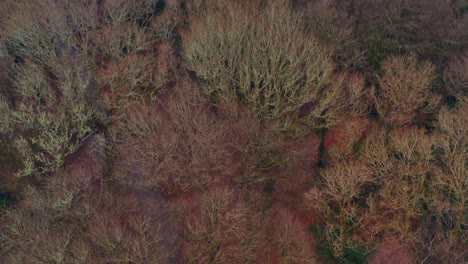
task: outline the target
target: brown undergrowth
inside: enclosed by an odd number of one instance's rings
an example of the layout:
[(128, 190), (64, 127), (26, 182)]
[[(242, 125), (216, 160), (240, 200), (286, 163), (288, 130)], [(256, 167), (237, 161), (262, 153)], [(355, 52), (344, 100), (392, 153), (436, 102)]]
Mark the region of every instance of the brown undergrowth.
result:
[(65, 0), (4, 0), (0, 5), (0, 169), (0, 243), (0, 263), (368, 263), (466, 263), (467, 141), (466, 56), (464, 34), (466, 11), (462, 1), (358, 0), (352, 3), (330, 0), (311, 1), (164, 0)]

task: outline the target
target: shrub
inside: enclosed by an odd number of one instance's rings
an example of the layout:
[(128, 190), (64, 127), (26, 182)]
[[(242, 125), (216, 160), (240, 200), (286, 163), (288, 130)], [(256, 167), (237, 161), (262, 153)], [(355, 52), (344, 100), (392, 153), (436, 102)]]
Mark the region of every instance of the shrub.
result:
[(388, 145), (387, 132), (383, 127), (378, 126), (371, 129), (368, 134), (365, 141), (359, 154), (359, 160), (362, 161), (371, 172), (374, 178), (379, 182), (384, 181), (387, 175), (391, 173), (392, 167), (392, 163), (390, 155), (388, 154), (387, 143)]
[(59, 84), (58, 91), (54, 90), (43, 69), (31, 61), (25, 66), (20, 68), (17, 74), (16, 83), (19, 100), (16, 108), (10, 108), (13, 124), (15, 128), (14, 143), (22, 164), (22, 168), (19, 174), (23, 176), (54, 171), (62, 165), (66, 156), (76, 151), (83, 139), (93, 131), (94, 110), (87, 101), (87, 80), (82, 80), (76, 70), (63, 64), (62, 72), (58, 73)]
[(93, 65), (96, 54), (95, 46), (93, 40), (97, 32), (101, 25), (101, 20), (98, 14), (98, 0), (81, 1), (69, 0), (63, 0), (60, 4), (67, 19), (67, 24), (73, 31), (72, 40), (70, 44), (75, 48), (80, 50), (82, 54), (85, 54), (84, 59), (91, 65)]
[(136, 190), (114, 194), (109, 194), (102, 208), (98, 208), (90, 218), (88, 232), (85, 234), (88, 239), (91, 246), (91, 254), (93, 262), (105, 262), (110, 260), (114, 262), (149, 263), (166, 263), (175, 261), (178, 247), (177, 235), (172, 217), (172, 213), (168, 207), (164, 198), (158, 194), (150, 191)]
[(61, 44), (60, 42), (69, 43), (72, 37), (71, 30), (66, 23), (65, 14), (58, 4), (50, 0), (45, 1), (23, 1), (14, 3), (9, 7), (12, 11), (1, 28), (4, 37), (4, 44), (9, 54), (17, 59), (22, 60), (29, 58), (38, 63), (45, 63), (56, 58), (56, 49), (60, 48)]
[[(268, 172), (285, 164), (288, 162), (288, 158), (282, 146), (285, 140), (282, 135), (273, 131), (271, 124), (262, 124), (259, 119), (244, 107), (239, 105), (234, 100), (220, 105), (220, 108), (225, 110), (226, 115), (222, 116), (224, 120), (223, 127), (226, 132), (226, 144), (231, 153), (229, 162), (231, 171), (233, 169), (232, 178), (238, 183), (242, 185), (260, 184), (263, 189), (263, 183), (276, 179), (278, 175), (269, 174)], [(227, 103), (232, 104), (227, 107)]]
[(445, 108), (441, 110), (437, 117), (437, 137), (435, 141), (437, 157), (438, 157), (438, 169), (434, 171), (433, 179), (430, 186), (431, 190), (431, 203), (436, 219), (435, 230), (427, 229), (430, 234), (429, 238), (434, 241), (434, 246), (435, 250), (429, 251), (429, 255), (450, 263), (462, 262), (467, 257), (464, 251), (466, 235), (465, 227), (467, 210), (466, 206), (468, 199), (466, 189), (468, 185), (468, 180), (466, 176), (468, 171), (468, 164), (467, 160), (468, 150), (468, 140), (467, 133), (468, 121), (467, 116), (463, 114), (468, 110), (468, 104), (464, 96), (455, 109), (449, 110)]
[(436, 106), (441, 97), (430, 92), (430, 87), (435, 75), (433, 65), (427, 62), (423, 62), (419, 63), (417, 59), (413, 54), (408, 56), (394, 56), (387, 59), (382, 63), (383, 75), (379, 77), (379, 84), (380, 88), (374, 93), (374, 101), (377, 111), (388, 124), (395, 125), (404, 125), (410, 123), (414, 118), (419, 110), (432, 111)]
[[(393, 129), (388, 132), (384, 130), (377, 128), (371, 132), (363, 146), (359, 157), (367, 166), (376, 180), (374, 186), (371, 186), (369, 196), (366, 200), (366, 211), (361, 217), (364, 223), (360, 236), (366, 241), (371, 241), (384, 247), (387, 240), (398, 241), (404, 251), (421, 252), (421, 239), (422, 229), (429, 227), (425, 219), (430, 219), (428, 208), (433, 196), (431, 185), (434, 178), (434, 173), (438, 170), (435, 162), (434, 149), (435, 137), (425, 130), (414, 127)], [(401, 256), (409, 259), (413, 256)]]
[(324, 224), (324, 229), (322, 233), (323, 238), (326, 245), (331, 251), (333, 256), (339, 259), (343, 259), (345, 255), (345, 249), (355, 249), (359, 251), (360, 244), (355, 235), (364, 220), (361, 216), (365, 213), (359, 206), (359, 200), (365, 192), (365, 187), (374, 181), (370, 172), (363, 164), (356, 162), (350, 163), (340, 163), (335, 166), (323, 171), (323, 183), (319, 186), (313, 187), (310, 191), (305, 194), (305, 204), (319, 214)]
[(129, 54), (121, 60), (113, 61), (108, 64), (105, 69), (100, 72), (97, 76), (98, 83), (102, 86), (109, 85), (111, 89), (113, 93), (125, 91), (128, 95), (139, 94), (151, 90), (150, 88), (153, 83), (155, 77), (154, 70), (154, 59), (149, 56), (133, 54)]
[(381, 215), (391, 214), (395, 217), (387, 217), (390, 222), (385, 228), (390, 232), (396, 232), (396, 236), (403, 237), (407, 241), (415, 238), (411, 237), (418, 231), (414, 227), (414, 222), (420, 220), (424, 212), (423, 205), (426, 198), (426, 192), (425, 183), (428, 179), (428, 173), (432, 170), (431, 162), (433, 158), (431, 145), (433, 140), (429, 135), (425, 135), (424, 131), (413, 128), (409, 130), (395, 130), (390, 132), (390, 154), (394, 156), (394, 168), (391, 174), (386, 177), (379, 193), (379, 202), (385, 209), (381, 210)]
[(5, 224), (9, 224), (7, 231), (11, 233), (6, 241), (2, 239), (2, 243), (6, 248), (2, 248), (10, 254), (0, 256), (1, 262), (14, 263), (32, 263), (43, 262), (58, 263), (66, 261), (76, 261), (73, 263), (80, 263), (70, 257), (70, 249), (73, 245), (72, 237), (75, 232), (69, 227), (65, 225), (58, 227), (51, 228), (46, 217), (42, 212), (42, 219), (37, 219), (34, 223), (27, 218), (28, 211), (19, 211), (21, 212), (10, 211), (3, 219)]
[[(163, 87), (168, 83), (180, 77), (175, 73), (176, 64), (174, 50), (171, 42), (158, 42), (148, 33), (143, 33), (139, 28), (134, 25), (128, 32), (115, 31), (111, 31), (101, 34), (109, 34), (106, 38), (110, 38), (98, 44), (98, 49), (102, 50), (108, 59), (103, 66), (98, 72), (97, 79), (101, 86), (109, 86), (113, 94), (122, 95), (136, 95), (149, 94), (153, 96), (161, 93)], [(142, 39), (138, 40), (128, 36), (132, 35), (133, 30), (140, 31)], [(129, 39), (124, 41), (119, 39), (122, 35)], [(156, 50), (154, 55), (152, 49)], [(132, 43), (137, 41), (141, 43)]]
[(157, 19), (153, 19), (158, 1), (144, 1), (128, 2), (119, 0), (107, 1), (103, 4), (104, 19), (102, 28), (98, 28), (93, 34), (93, 38), (90, 42), (98, 55), (103, 57), (101, 62), (102, 70), (98, 71), (98, 80), (101, 86), (110, 86), (112, 93), (120, 95), (139, 95), (149, 93), (153, 95), (168, 82), (172, 80), (169, 74), (175, 67), (172, 43), (169, 38), (171, 38), (175, 27), (177, 16), (171, 18), (172, 13), (166, 12)]
[[(0, 255), (0, 261), (7, 263), (36, 263), (40, 262), (55, 263), (89, 263), (91, 255), (91, 245), (82, 235), (92, 211), (98, 204), (99, 197), (91, 195), (92, 190), (101, 176), (97, 160), (99, 156), (94, 155), (86, 157), (93, 160), (58, 171), (56, 177), (51, 177), (42, 187), (24, 186), (21, 195), (21, 199), (14, 208), (8, 209), (1, 214), (0, 240), (3, 246)], [(96, 154), (93, 149), (91, 154)]]
[(10, 112), (10, 108), (9, 104), (6, 99), (1, 96), (0, 97), (0, 135), (8, 137), (13, 131), (12, 123), (13, 123), (12, 117)]
[(158, 91), (165, 91), (161, 89), (165, 85), (182, 79), (181, 76), (176, 69), (178, 63), (176, 55), (176, 51), (173, 45), (169, 42), (163, 42), (157, 46), (157, 51), (156, 74), (154, 81), (154, 85)]
[(364, 145), (359, 158), (366, 163), (371, 172), (377, 180), (375, 188), (366, 202), (368, 209), (362, 217), (365, 221), (364, 231), (361, 235), (365, 238), (378, 243), (383, 237), (383, 243), (387, 239), (396, 239), (404, 248), (413, 250), (414, 255), (421, 260), (427, 261), (437, 259), (448, 261), (463, 259), (462, 247), (463, 234), (460, 224), (466, 210), (462, 205), (466, 199), (464, 192), (466, 163), (462, 157), (466, 155), (466, 143), (465, 121), (462, 116), (455, 114), (466, 106), (462, 101), (453, 112), (443, 108), (438, 117), (436, 133), (429, 133), (425, 130), (414, 127), (394, 129), (390, 130), (387, 138), (386, 134), (378, 130), (370, 134)]
[(11, 101), (9, 107), (2, 98), (2, 113), (6, 122), (13, 128), (11, 141), (16, 150), (21, 169), (18, 175), (27, 175), (44, 173), (56, 170), (63, 164), (66, 156), (74, 152), (86, 136), (93, 132), (94, 114), (94, 109), (88, 101), (89, 83), (88, 76), (85, 72), (86, 66), (77, 64), (84, 63), (72, 46), (74, 39), (72, 30), (67, 23), (67, 14), (60, 3), (53, 1), (32, 1), (9, 2), (2, 6), (2, 12), (6, 15), (1, 28), (3, 44), (9, 55), (14, 58), (16, 63), (9, 70), (13, 80), (11, 92), (7, 95)]
[(208, 191), (196, 197), (194, 203), (186, 203), (179, 206), (180, 218), (183, 231), (182, 234), (184, 260), (188, 263), (245, 263), (252, 262), (255, 257), (257, 243), (256, 238), (258, 216), (250, 210), (248, 206), (233, 189), (220, 187)]
[(176, 247), (174, 230), (169, 226), (171, 221), (166, 208), (159, 207), (161, 201), (154, 199), (155, 196), (141, 192), (135, 197), (122, 194), (118, 195), (107, 193), (105, 188), (100, 188), (100, 195), (96, 195), (95, 187), (97, 175), (85, 170), (78, 169), (69, 174), (56, 175), (43, 191), (30, 187), (19, 207), (5, 212), (1, 217), (2, 221), (0, 240), (4, 246), (0, 255), (1, 262), (14, 263), (97, 263), (109, 261), (115, 262), (156, 263), (165, 262), (174, 257)]
[(385, 174), (380, 174), (380, 180), (377, 191), (373, 193), (367, 201), (367, 205), (369, 210), (365, 217), (368, 221), (368, 225), (366, 226), (367, 234), (375, 240), (379, 237), (391, 238), (399, 240), (404, 245), (411, 248), (415, 248), (420, 234), (422, 223), (430, 197), (429, 189), (427, 187), (431, 178), (430, 173), (436, 169), (433, 164), (434, 158), (432, 150), (433, 141), (433, 137), (426, 133), (425, 129), (419, 129), (415, 127), (404, 129), (395, 129), (390, 131), (389, 136), (389, 141), (386, 148), (386, 159)]
[(108, 0), (103, 5), (104, 18), (107, 23), (115, 25), (120, 25), (129, 22), (137, 24), (144, 28), (150, 24), (152, 18), (156, 13), (159, 0), (137, 0), (132, 2), (121, 0)]
[(369, 120), (361, 118), (351, 118), (353, 119), (344, 120), (342, 124), (336, 127), (329, 129), (326, 134), (324, 141), (324, 146), (326, 149), (326, 154), (329, 161), (333, 163), (351, 158), (357, 154), (362, 146), (363, 141), (366, 130), (369, 124)]
[(444, 70), (444, 79), (446, 83), (446, 88), (450, 95), (461, 96), (466, 96), (468, 93), (468, 52), (464, 52), (466, 53), (458, 57), (452, 58), (447, 66)]
[(371, 255), (368, 260), (368, 264), (377, 264), (377, 263), (381, 264), (402, 263), (412, 263), (416, 262), (415, 260), (404, 246), (397, 240), (388, 240), (384, 241), (381, 245), (379, 245), (378, 251)]
[(364, 66), (364, 52), (359, 47), (359, 42), (354, 36), (355, 30), (356, 18), (348, 14), (345, 7), (341, 7), (332, 0), (319, 0), (321, 1), (306, 2), (305, 6), (300, 6), (297, 8), (303, 8), (305, 11), (306, 22), (309, 27), (315, 34), (317, 38), (325, 42), (328, 46), (333, 48), (333, 58), (341, 68), (350, 69), (362, 69)]
[[(205, 100), (198, 91), (187, 83), (182, 83), (177, 85), (173, 94), (158, 107), (153, 102), (129, 104), (128, 108), (123, 110), (123, 116), (117, 119), (115, 125), (110, 128), (116, 144), (116, 151), (119, 158), (118, 170), (122, 169), (120, 175), (124, 183), (134, 185), (161, 189), (170, 192), (192, 188), (200, 188), (216, 181), (213, 175), (222, 175), (225, 170), (223, 165), (228, 154), (224, 142), (225, 135), (220, 122), (210, 113)], [(165, 111), (155, 112), (160, 107)]]
[(289, 130), (298, 124), (300, 108), (308, 103), (314, 105), (302, 120), (315, 129), (333, 125), (353, 100), (343, 101), (342, 97), (347, 87), (342, 89), (340, 80), (331, 81), (332, 73), (334, 67), (330, 60), (330, 52), (323, 48), (315, 38), (305, 33), (303, 21), (300, 14), (292, 11), (291, 7), (277, 1), (264, 8), (254, 5), (247, 7), (241, 7), (231, 2), (223, 3), (218, 11), (207, 10), (191, 17), (191, 31), (185, 34), (183, 44), (188, 67), (201, 79), (204, 92), (213, 98), (215, 102), (232, 98), (248, 106), (255, 115), (264, 120), (274, 120), (278, 125), (279, 130)]
[(4, 99), (11, 103), (14, 101), (13, 95), (14, 87), (13, 89), (12, 78), (11, 69), (14, 62), (14, 60), (12, 57), (8, 56), (6, 52), (2, 55), (2, 43), (0, 39), (0, 92), (0, 96)]
[(411, 52), (416, 53), (425, 59), (439, 65), (444, 62), (447, 57), (461, 49), (465, 43), (463, 39), (466, 39), (466, 29), (459, 25), (466, 25), (466, 21), (457, 17), (455, 10), (459, 9), (462, 1), (434, 0), (417, 1), (413, 0), (392, 1), (382, 0), (359, 0), (352, 3), (336, 1), (337, 5), (347, 12), (356, 21), (354, 34), (357, 41), (359, 49), (363, 51), (365, 58), (364, 69), (370, 72), (379, 71), (382, 62), (389, 56)]
[[(169, 40), (178, 35), (176, 31), (178, 27), (181, 22), (181, 17), (180, 10), (178, 10), (176, 6), (172, 6), (166, 11), (160, 16), (156, 18), (154, 24), (152, 28), (155, 36), (164, 40)], [(171, 4), (166, 3), (167, 6)]]
[(97, 43), (97, 49), (102, 51), (105, 57), (109, 59), (122, 59), (128, 54), (143, 54), (150, 49), (152, 44), (154, 44), (154, 39), (152, 39), (150, 34), (148, 34), (138, 27), (137, 25), (125, 23), (117, 26), (108, 26), (100, 30), (99, 33)]
[(275, 214), (276, 220), (274, 223), (274, 240), (272, 241), (276, 246), (276, 251), (279, 256), (279, 263), (296, 263), (307, 264), (317, 263), (317, 261), (311, 250), (310, 239), (308, 236), (306, 229), (303, 225), (292, 213), (285, 210), (278, 210)]
[(106, 168), (104, 151), (105, 138), (94, 135), (73, 159), (68, 159), (66, 166), (57, 171), (54, 177), (49, 177), (38, 187), (26, 186), (20, 195), (22, 199), (16, 203), (14, 208), (8, 209), (1, 213), (0, 240), (2, 247), (0, 261), (7, 263), (99, 263), (106, 262), (165, 263), (174, 258), (177, 245), (175, 226), (166, 200), (158, 194), (148, 191), (134, 190), (111, 193), (103, 178)]

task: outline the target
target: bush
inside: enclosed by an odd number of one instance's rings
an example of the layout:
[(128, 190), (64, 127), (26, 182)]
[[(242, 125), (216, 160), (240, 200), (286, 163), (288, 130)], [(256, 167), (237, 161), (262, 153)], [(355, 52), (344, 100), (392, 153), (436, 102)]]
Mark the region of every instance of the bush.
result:
[(382, 243), (387, 239), (397, 239), (404, 247), (420, 251), (419, 240), (429, 206), (434, 197), (431, 185), (438, 170), (434, 153), (435, 137), (422, 129), (414, 127), (393, 129), (388, 132), (380, 127), (376, 127), (370, 131), (359, 153), (358, 159), (339, 163), (332, 167), (325, 169), (322, 174), (324, 181), (321, 185), (312, 188), (306, 195), (306, 203), (317, 211), (323, 216), (324, 226), (320, 233), (324, 237), (326, 246), (335, 257), (344, 261), (350, 256), (346, 257), (346, 250), (355, 249), (356, 256), (369, 251), (369, 245)]
[[(323, 262), (356, 263), (374, 262), (467, 263), (466, 239), (468, 150), (467, 145), (466, 50), (468, 11), (465, 0), (269, 0), (134, 0), (0, 0), (0, 263), (178, 263), (310, 263)], [(436, 93), (444, 93), (448, 107), (440, 106), (441, 96)], [(366, 261), (375, 246), (380, 252)]]
[(263, 124), (259, 119), (243, 106), (239, 105), (234, 101), (230, 101), (230, 106), (223, 104), (218, 107), (224, 110), (225, 115), (222, 115), (223, 119), (223, 127), (226, 132), (226, 144), (229, 148), (231, 154), (229, 162), (231, 169), (234, 172), (232, 176), (235, 182), (241, 184), (254, 185), (259, 183), (263, 188), (263, 183), (270, 180), (276, 179), (276, 175), (269, 174), (268, 172), (287, 163), (289, 158), (285, 152), (283, 146), (285, 139), (282, 135), (273, 131), (271, 124)]
[(446, 88), (449, 94), (453, 96), (468, 96), (468, 52), (464, 52), (466, 53), (460, 56), (452, 58), (449, 62), (447, 66), (444, 71), (444, 79), (446, 84)]
[[(70, 174), (59, 174), (42, 191), (29, 186), (18, 208), (8, 210), (1, 216), (2, 224), (0, 231), (0, 241), (3, 245), (0, 260), (6, 263), (100, 263), (105, 262), (164, 263), (175, 258), (176, 239), (170, 216), (167, 210), (154, 195), (140, 191), (128, 194), (119, 193), (118, 195), (107, 193), (106, 188), (102, 186), (96, 189), (96, 178), (100, 176), (89, 171), (77, 169)], [(92, 195), (97, 193), (101, 195)]]
[(414, 127), (393, 129), (389, 131), (388, 136), (381, 131), (377, 130), (370, 134), (361, 151), (360, 158), (366, 164), (377, 181), (370, 196), (366, 202), (368, 208), (361, 218), (366, 219), (362, 234), (364, 238), (378, 243), (383, 237), (383, 243), (387, 239), (396, 239), (405, 249), (411, 249), (418, 259), (435, 261), (435, 259), (457, 263), (464, 258), (461, 248), (464, 235), (460, 225), (466, 211), (463, 204), (466, 199), (464, 192), (466, 169), (466, 146), (465, 118), (458, 114), (466, 105), (462, 99), (454, 110), (442, 109), (438, 115), (435, 133), (429, 133), (424, 129)]
[(365, 191), (365, 187), (375, 182), (370, 172), (363, 164), (356, 162), (352, 163), (342, 163), (323, 171), (323, 183), (319, 186), (313, 187), (310, 191), (305, 194), (305, 204), (319, 214), (324, 224), (324, 228), (321, 234), (327, 247), (331, 250), (333, 256), (338, 259), (344, 259), (345, 254), (345, 250), (355, 249), (357, 251), (361, 251), (360, 244), (355, 235), (359, 229), (364, 219), (362, 217), (364, 210), (360, 208), (359, 201), (362, 197)]
[(19, 175), (23, 176), (50, 172), (56, 170), (64, 163), (66, 156), (77, 150), (81, 141), (94, 131), (93, 125), (94, 119), (94, 110), (87, 100), (87, 80), (81, 79), (77, 70), (72, 68), (72, 65), (62, 65), (62, 70), (57, 77), (59, 87), (55, 88), (46, 76), (43, 68), (32, 62), (28, 62), (25, 66), (18, 69), (16, 83), (18, 98), (17, 107), (8, 109), (12, 117), (10, 121), (15, 128), (14, 139), (14, 144), (22, 165)]
[(384, 181), (388, 174), (390, 174), (392, 169), (392, 164), (390, 155), (388, 155), (388, 151), (387, 147), (388, 143), (387, 132), (383, 127), (379, 126), (370, 130), (364, 142), (361, 150), (359, 154), (359, 160), (363, 162), (371, 172), (374, 178), (379, 182)]
[(433, 167), (431, 163), (433, 161), (432, 148), (431, 146), (433, 141), (430, 135), (426, 135), (424, 130), (420, 130), (416, 128), (412, 128), (408, 130), (397, 129), (390, 132), (390, 142), (388, 154), (392, 156), (393, 167), (389, 174), (383, 179), (383, 183), (377, 195), (375, 202), (378, 207), (375, 213), (381, 215), (381, 228), (390, 236), (394, 235), (407, 243), (414, 243), (420, 226), (415, 224), (422, 220), (424, 212), (424, 205), (427, 201), (427, 190), (425, 184)]
[[(122, 110), (123, 115), (116, 118), (116, 123), (109, 129), (116, 145), (114, 150), (118, 158), (117, 170), (123, 182), (134, 186), (156, 188), (171, 192), (204, 187), (216, 180), (213, 175), (222, 175), (225, 171), (224, 164), (228, 155), (224, 141), (225, 134), (219, 121), (210, 113), (205, 100), (198, 91), (187, 83), (182, 83), (177, 85), (173, 94), (161, 105), (157, 106), (152, 102), (145, 102), (137, 101)], [(156, 112), (158, 107), (162, 107), (165, 111)]]
[(151, 85), (153, 84), (155, 76), (154, 71), (154, 59), (150, 56), (131, 54), (120, 60), (110, 62), (96, 77), (98, 82), (101, 86), (109, 85), (112, 92), (115, 93), (124, 91), (129, 95), (136, 95), (144, 93), (146, 91), (151, 91)]
[(359, 42), (355, 35), (355, 30), (356, 18), (348, 14), (345, 7), (342, 7), (331, 0), (312, 1), (304, 1), (305, 6), (298, 6), (298, 8), (305, 9), (305, 16), (307, 25), (318, 38), (326, 43), (328, 47), (332, 47), (334, 61), (337, 62), (339, 68), (350, 69), (355, 69), (362, 70), (365, 62), (365, 54), (359, 47)]
[(103, 2), (103, 9), (104, 17), (101, 26), (92, 32), (92, 39), (88, 40), (92, 52), (101, 60), (97, 78), (101, 87), (110, 87), (112, 94), (121, 95), (137, 95), (148, 94), (153, 95), (175, 78), (169, 75), (175, 68), (172, 34), (176, 25), (177, 14), (164, 12), (164, 16), (159, 16), (154, 20), (159, 1), (141, 1), (129, 2), (117, 0)]
[(343, 121), (342, 125), (327, 130), (324, 141), (324, 146), (326, 150), (326, 155), (328, 160), (332, 163), (334, 163), (348, 159), (349, 159), (357, 155), (362, 145), (366, 130), (369, 124), (369, 120), (361, 118), (354, 118)]
[(314, 255), (311, 251), (310, 239), (306, 231), (302, 224), (292, 213), (285, 210), (279, 210), (275, 213), (276, 219), (274, 222), (274, 240), (272, 241), (276, 246), (275, 250), (279, 258), (279, 263), (294, 263), (309, 264), (318, 263)]
[[(203, 89), (216, 103), (233, 98), (246, 105), (255, 115), (264, 120), (274, 120), (278, 125), (278, 129), (284, 131), (292, 129), (298, 125), (300, 109), (306, 104), (313, 105), (308, 114), (300, 119), (314, 128), (328, 127), (336, 123), (349, 105), (352, 105), (355, 98), (343, 100), (348, 87), (341, 88), (341, 80), (332, 80), (333, 65), (330, 59), (330, 53), (312, 36), (306, 34), (303, 21), (300, 14), (293, 11), (289, 5), (274, 2), (263, 8), (254, 4), (248, 7), (241, 7), (229, 1), (223, 3), (218, 11), (210, 10), (191, 16), (191, 31), (185, 34), (183, 44), (188, 67), (201, 79)], [(356, 95), (360, 95), (359, 89), (355, 89)]]
[(42, 187), (25, 186), (21, 192), (21, 199), (16, 203), (14, 208), (7, 209), (1, 214), (0, 241), (3, 245), (0, 255), (0, 260), (5, 263), (36, 263), (40, 262), (57, 263), (89, 263), (90, 261), (92, 247), (83, 235), (86, 226), (93, 209), (99, 204), (99, 197), (93, 195), (95, 186), (102, 176), (99, 163), (100, 158), (93, 149), (103, 142), (95, 141), (96, 145), (90, 146), (92, 155), (87, 157), (89, 160), (68, 168), (59, 170), (55, 176), (50, 178)]
[(192, 203), (184, 203), (179, 206), (180, 218), (183, 231), (182, 235), (183, 241), (183, 251), (186, 263), (248, 263), (254, 261), (257, 245), (256, 236), (259, 229), (257, 216), (234, 190), (227, 188), (220, 187), (208, 191), (191, 200)]
[(10, 131), (2, 131), (10, 134), (12, 144), (16, 150), (21, 169), (19, 175), (26, 175), (46, 173), (56, 170), (64, 163), (66, 156), (76, 151), (83, 139), (94, 131), (94, 110), (88, 97), (90, 90), (90, 78), (87, 73), (85, 61), (72, 46), (74, 41), (73, 31), (67, 23), (67, 14), (60, 3), (53, 1), (32, 1), (8, 2), (2, 8), (2, 12), (5, 16), (1, 29), (3, 45), (8, 53), (16, 61), (8, 70), (14, 82), (8, 92), (8, 104), (3, 98), (1, 104), (3, 120), (6, 124), (10, 124)]
[(384, 0), (359, 0), (352, 3), (336, 2), (343, 10), (347, 10), (349, 15), (356, 20), (354, 33), (359, 48), (365, 54), (365, 70), (371, 72), (380, 71), (381, 63), (389, 56), (407, 53), (415, 53), (437, 65), (443, 63), (445, 59), (465, 45), (466, 29), (463, 25), (467, 26), (465, 20), (457, 18), (456, 11), (463, 1), (435, 0), (425, 0), (421, 1), (415, 0), (390, 1)]
[(103, 5), (104, 18), (107, 23), (115, 25), (120, 25), (129, 22), (137, 24), (143, 28), (148, 27), (151, 22), (152, 17), (157, 13), (158, 4), (161, 0), (138, 0), (129, 2), (122, 0), (108, 0)]
[(45, 63), (56, 58), (56, 50), (61, 48), (61, 42), (68, 44), (72, 38), (72, 31), (66, 23), (65, 15), (59, 4), (51, 0), (45, 1), (23, 1), (12, 4), (9, 16), (2, 25), (1, 30), (4, 35), (4, 44), (9, 54), (22, 62), (26, 59), (31, 59), (38, 63)]
[[(385, 134), (379, 133), (372, 139), (364, 149), (363, 161), (367, 163), (376, 178), (376, 183), (370, 190), (369, 196), (366, 200), (367, 212), (361, 216), (365, 220), (361, 235), (365, 240), (372, 241), (377, 244), (389, 239), (398, 241), (405, 248), (419, 250), (417, 245), (430, 197), (430, 192), (428, 188), (431, 178), (431, 172), (436, 169), (434, 165), (433, 144), (434, 138), (423, 129), (419, 129), (415, 127), (404, 129), (400, 128), (391, 130), (388, 135), (388, 142)], [(368, 155), (367, 151), (371, 152), (381, 147), (383, 151), (377, 151), (378, 155)]]
[(0, 256), (1, 263), (100, 263), (107, 262), (166, 263), (174, 260), (177, 248), (177, 235), (172, 215), (165, 199), (159, 194), (148, 191), (136, 190), (122, 190), (117, 193), (112, 193), (103, 177), (106, 169), (106, 158), (104, 152), (105, 137), (92, 136), (73, 159), (69, 159), (66, 165), (44, 181), (39, 187), (25, 186), (19, 195), (21, 199), (11, 208), (1, 212), (0, 241), (2, 245)]
[(0, 97), (0, 114), (1, 112), (0, 119), (0, 135), (8, 137), (9, 136), (10, 136), (13, 131), (13, 127), (12, 126), (13, 122), (12, 117), (10, 112), (10, 108), (9, 104), (6, 99), (1, 96)]
[(136, 190), (127, 192), (123, 192), (116, 194), (109, 194), (100, 211), (96, 211), (89, 219), (89, 228), (84, 236), (89, 240), (91, 260), (95, 263), (112, 261), (117, 262), (146, 263), (169, 263), (174, 262), (177, 257), (178, 243), (174, 220), (164, 198), (158, 194), (150, 191)]
[(468, 180), (466, 176), (468, 171), (468, 164), (467, 160), (468, 150), (468, 139), (467, 135), (468, 121), (467, 116), (463, 114), (468, 110), (468, 104), (464, 96), (455, 109), (449, 110), (445, 108), (441, 110), (437, 117), (437, 137), (435, 141), (437, 157), (438, 157), (438, 169), (434, 171), (433, 179), (430, 186), (431, 190), (431, 205), (434, 211), (436, 222), (432, 229), (428, 229), (429, 234), (428, 238), (434, 241), (434, 250), (429, 249), (428, 255), (437, 258), (448, 263), (453, 263), (462, 262), (467, 257), (464, 251), (466, 235), (466, 219), (467, 210), (466, 206), (468, 199), (466, 189), (468, 185)]
[(436, 107), (441, 97), (430, 92), (430, 86), (435, 77), (434, 66), (428, 62), (423, 62), (419, 63), (417, 59), (413, 54), (408, 56), (396, 56), (390, 57), (382, 63), (383, 75), (379, 77), (379, 88), (374, 95), (374, 102), (377, 110), (387, 124), (394, 125), (404, 125), (410, 123), (415, 117), (419, 110), (431, 111)]
[(144, 52), (148, 51), (154, 43), (154, 39), (151, 38), (151, 35), (146, 33), (136, 25), (128, 23), (116, 26), (107, 26), (99, 31), (99, 37), (96, 48), (101, 51), (102, 51), (104, 56), (109, 59), (122, 59), (128, 54), (144, 54)]

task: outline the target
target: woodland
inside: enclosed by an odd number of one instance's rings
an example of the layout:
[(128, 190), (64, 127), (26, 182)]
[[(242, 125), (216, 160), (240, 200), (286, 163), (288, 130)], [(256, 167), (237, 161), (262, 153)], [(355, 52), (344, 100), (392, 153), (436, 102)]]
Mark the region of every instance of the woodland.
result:
[(468, 262), (468, 1), (462, 0), (24, 0), (0, 0), (0, 263), (233, 263), (281, 263), (460, 264)]

